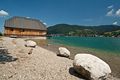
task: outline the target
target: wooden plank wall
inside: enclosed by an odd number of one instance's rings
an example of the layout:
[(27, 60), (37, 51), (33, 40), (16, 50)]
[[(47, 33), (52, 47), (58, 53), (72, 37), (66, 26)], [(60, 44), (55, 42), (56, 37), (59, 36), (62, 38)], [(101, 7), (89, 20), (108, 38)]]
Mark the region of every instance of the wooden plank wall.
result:
[(21, 36), (45, 36), (47, 32), (46, 31), (36, 30), (24, 29), (10, 28), (5, 28), (5, 35), (14, 35), (18, 36), (16, 35)]

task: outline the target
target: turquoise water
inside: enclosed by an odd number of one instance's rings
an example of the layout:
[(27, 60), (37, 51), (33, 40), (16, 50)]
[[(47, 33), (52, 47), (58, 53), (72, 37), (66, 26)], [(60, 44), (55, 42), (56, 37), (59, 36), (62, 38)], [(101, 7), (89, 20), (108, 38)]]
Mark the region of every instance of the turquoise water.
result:
[(114, 38), (110, 37), (112, 38), (108, 37), (110, 38), (106, 37), (51, 37), (49, 40), (51, 41), (55, 44), (59, 43), (57, 44), (63, 44), (71, 46), (79, 47), (83, 47), (88, 48), (95, 49), (103, 51), (111, 51), (109, 52), (120, 54), (120, 38)]

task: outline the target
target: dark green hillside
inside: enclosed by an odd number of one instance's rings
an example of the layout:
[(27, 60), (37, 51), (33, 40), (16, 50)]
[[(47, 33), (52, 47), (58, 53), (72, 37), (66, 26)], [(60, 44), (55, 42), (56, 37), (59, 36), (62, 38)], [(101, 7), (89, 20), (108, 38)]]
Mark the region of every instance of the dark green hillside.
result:
[(94, 27), (91, 28), (100, 34), (102, 34), (106, 32), (117, 31), (115, 30), (120, 30), (120, 26), (114, 25), (103, 25)]
[(58, 24), (53, 26), (48, 27), (48, 34), (59, 34), (70, 35), (75, 36), (73, 35), (78, 36), (89, 36), (93, 35), (91, 36), (96, 35), (102, 35), (106, 32), (110, 32), (118, 30), (120, 30), (120, 26), (114, 25), (107, 25), (93, 26), (84, 26), (76, 25), (62, 24)]
[(70, 31), (74, 31), (84, 29), (84, 27), (81, 27), (77, 25), (73, 25), (63, 24), (59, 24), (52, 26), (48, 27), (48, 34), (66, 34), (70, 32)]

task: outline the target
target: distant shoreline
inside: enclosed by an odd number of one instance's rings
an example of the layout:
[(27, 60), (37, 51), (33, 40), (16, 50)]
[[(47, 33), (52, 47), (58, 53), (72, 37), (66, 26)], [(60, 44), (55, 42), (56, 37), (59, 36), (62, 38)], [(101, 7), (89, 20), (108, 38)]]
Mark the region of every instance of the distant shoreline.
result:
[(96, 36), (74, 36), (62, 35), (63, 36), (59, 35), (55, 34), (56, 35), (48, 35), (47, 38), (56, 37), (100, 37), (113, 38), (120, 38), (120, 36), (116, 37), (117, 36), (106, 36), (102, 35)]

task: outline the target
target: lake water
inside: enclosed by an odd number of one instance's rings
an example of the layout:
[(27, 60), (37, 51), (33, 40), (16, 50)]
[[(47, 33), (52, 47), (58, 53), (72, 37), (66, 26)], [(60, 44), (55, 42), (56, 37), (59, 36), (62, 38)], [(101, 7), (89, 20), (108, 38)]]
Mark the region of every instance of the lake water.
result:
[(52, 37), (49, 39), (52, 43), (53, 44), (62, 44), (71, 46), (80, 47), (89, 48), (98, 50), (105, 51), (113, 53), (120, 54), (120, 38), (105, 37)]

